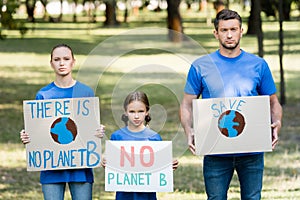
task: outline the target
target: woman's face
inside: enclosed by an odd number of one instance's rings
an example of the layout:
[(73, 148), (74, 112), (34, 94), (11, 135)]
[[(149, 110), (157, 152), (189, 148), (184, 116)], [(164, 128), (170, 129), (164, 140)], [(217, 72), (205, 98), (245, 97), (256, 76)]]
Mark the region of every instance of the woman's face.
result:
[(145, 127), (144, 122), (145, 122), (145, 118), (148, 114), (148, 112), (144, 103), (140, 101), (133, 101), (127, 105), (127, 108), (125, 113), (128, 117), (128, 126), (129, 130), (134, 131), (140, 131)]
[(54, 49), (52, 54), (52, 58), (50, 62), (51, 66), (54, 70), (57, 76), (66, 76), (70, 75), (73, 67), (75, 63), (75, 59), (72, 57), (72, 53), (71, 50), (65, 47), (59, 47), (55, 49)]

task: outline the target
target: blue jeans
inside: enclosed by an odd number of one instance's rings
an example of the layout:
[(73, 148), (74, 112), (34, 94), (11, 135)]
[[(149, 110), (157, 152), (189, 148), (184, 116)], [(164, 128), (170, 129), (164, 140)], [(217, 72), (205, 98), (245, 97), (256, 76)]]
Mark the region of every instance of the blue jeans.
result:
[[(92, 183), (88, 183), (84, 182), (83, 183), (77, 182), (71, 182), (69, 183), (68, 183), (71, 195), (72, 196), (72, 200), (92, 200)], [(64, 200), (64, 195), (65, 191), (66, 183), (55, 183), (53, 184), (42, 184), (42, 189), (44, 197), (44, 200)]]
[(208, 200), (227, 200), (227, 192), (235, 169), (236, 171), (240, 182), (241, 198), (243, 200), (261, 200), (261, 195), (262, 185), (264, 165), (264, 154), (263, 153), (259, 154), (242, 156), (230, 156), (226, 157), (216, 156), (204, 156), (203, 172), (205, 183), (205, 187), (208, 198)]

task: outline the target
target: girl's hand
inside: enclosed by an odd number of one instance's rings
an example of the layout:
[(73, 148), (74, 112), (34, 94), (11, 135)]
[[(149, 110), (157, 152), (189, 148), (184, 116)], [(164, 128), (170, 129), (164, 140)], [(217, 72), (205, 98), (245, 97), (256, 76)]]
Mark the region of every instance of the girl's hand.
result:
[(28, 144), (30, 142), (30, 138), (28, 132), (27, 134), (23, 128), (20, 132), (20, 138), (23, 144)]
[(100, 123), (100, 127), (97, 129), (96, 130), (95, 136), (99, 138), (103, 138), (105, 134), (105, 126), (101, 124)]
[(176, 170), (177, 169), (179, 164), (178, 160), (173, 160), (172, 166), (173, 164), (173, 170)]

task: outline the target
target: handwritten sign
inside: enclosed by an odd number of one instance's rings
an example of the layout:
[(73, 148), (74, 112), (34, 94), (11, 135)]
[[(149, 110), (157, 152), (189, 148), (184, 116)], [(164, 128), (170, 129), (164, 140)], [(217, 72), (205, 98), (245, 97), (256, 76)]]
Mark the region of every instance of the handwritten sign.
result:
[(99, 167), (101, 164), (101, 140), (95, 136), (96, 130), (100, 126), (99, 101), (98, 97), (89, 97), (87, 98), (53, 99), (49, 100), (29, 100), (23, 101), (23, 105), (25, 130), (30, 136), (31, 141), (26, 146), (27, 170), (30, 171), (54, 170), (61, 169), (84, 168), (90, 168)]
[(173, 192), (173, 181), (172, 158), (172, 141), (106, 141), (106, 158), (107, 162), (105, 170), (105, 191), (111, 191), (148, 192)]
[(195, 135), (196, 154), (198, 155), (219, 154), (234, 153), (257, 152), (272, 151), (271, 142), (271, 132), (270, 107), (269, 96), (253, 96), (251, 97), (216, 98), (210, 99), (198, 99), (193, 101), (193, 120)]

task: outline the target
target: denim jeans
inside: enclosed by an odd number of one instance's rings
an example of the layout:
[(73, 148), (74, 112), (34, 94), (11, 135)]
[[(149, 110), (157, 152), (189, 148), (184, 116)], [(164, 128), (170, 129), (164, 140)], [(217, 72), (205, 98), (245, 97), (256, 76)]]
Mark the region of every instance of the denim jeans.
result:
[(260, 154), (241, 156), (230, 156), (226, 157), (214, 156), (204, 156), (203, 172), (205, 183), (205, 187), (208, 198), (208, 200), (227, 200), (227, 192), (235, 169), (236, 171), (240, 182), (241, 198), (243, 200), (260, 200), (261, 198), (262, 183), (263, 179), (264, 161), (264, 153)]
[[(72, 196), (72, 200), (92, 200), (92, 184), (90, 183), (72, 182), (68, 183), (71, 195)], [(55, 183), (53, 184), (42, 184), (42, 189), (44, 197), (44, 200), (64, 200), (64, 195), (65, 191), (66, 183)]]

